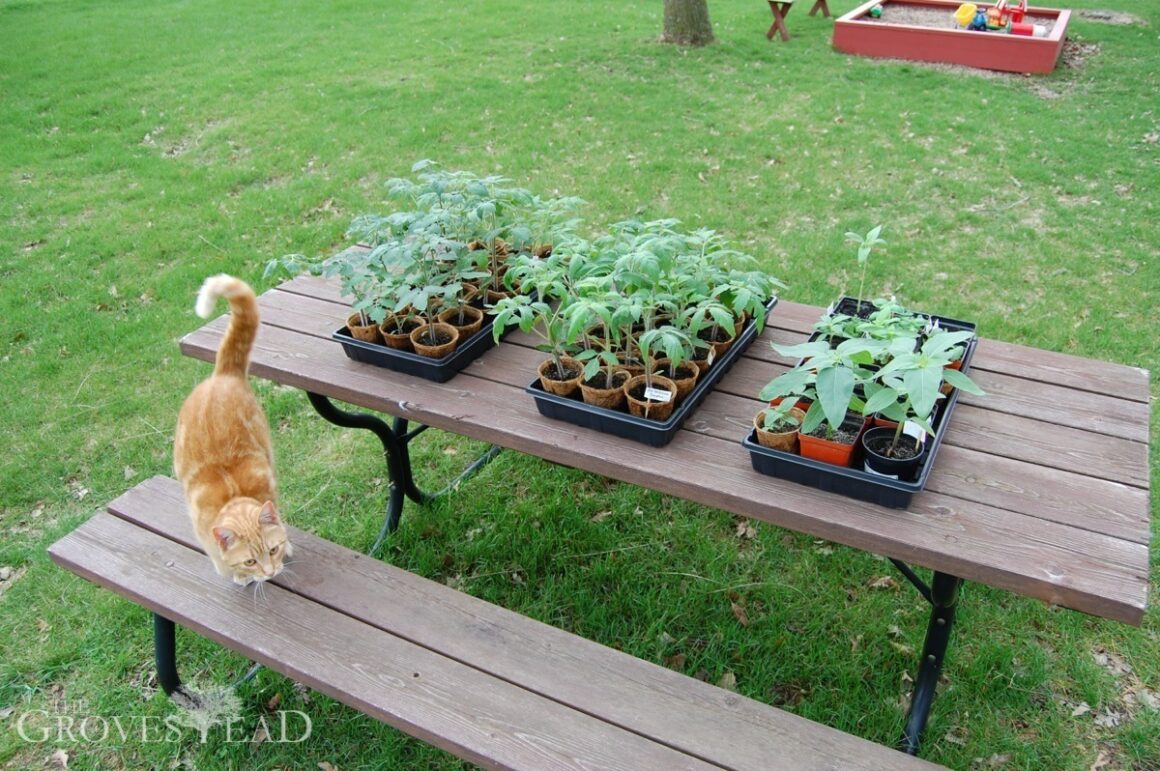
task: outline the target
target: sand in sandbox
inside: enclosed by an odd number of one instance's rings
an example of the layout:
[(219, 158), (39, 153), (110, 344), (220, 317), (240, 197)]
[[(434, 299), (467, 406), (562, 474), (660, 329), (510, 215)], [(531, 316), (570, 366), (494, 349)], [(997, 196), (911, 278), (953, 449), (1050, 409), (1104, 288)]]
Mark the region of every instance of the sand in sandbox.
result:
[[(931, 28), (956, 29), (963, 30), (954, 19), (954, 8), (944, 9), (898, 3), (884, 3), (882, 15), (878, 20), (868, 15), (861, 16), (860, 21), (881, 22)], [(1055, 17), (1034, 16), (1027, 14), (1024, 19), (1025, 23), (1037, 24), (1047, 28), (1047, 34), (1050, 35), (1055, 23)], [(985, 32), (978, 32), (975, 34), (1007, 34), (1003, 29)]]

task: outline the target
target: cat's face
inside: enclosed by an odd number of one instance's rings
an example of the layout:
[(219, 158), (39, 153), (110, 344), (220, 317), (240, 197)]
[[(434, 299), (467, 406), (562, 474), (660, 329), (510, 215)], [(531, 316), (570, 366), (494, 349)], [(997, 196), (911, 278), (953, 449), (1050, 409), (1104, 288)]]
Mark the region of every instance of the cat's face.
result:
[(280, 573), (285, 559), (291, 555), (292, 549), (287, 532), (272, 502), (261, 503), (250, 498), (239, 498), (232, 501), (223, 508), (219, 526), (213, 528), (213, 534), (220, 552), (220, 558), (235, 583), (242, 585), (269, 580)]

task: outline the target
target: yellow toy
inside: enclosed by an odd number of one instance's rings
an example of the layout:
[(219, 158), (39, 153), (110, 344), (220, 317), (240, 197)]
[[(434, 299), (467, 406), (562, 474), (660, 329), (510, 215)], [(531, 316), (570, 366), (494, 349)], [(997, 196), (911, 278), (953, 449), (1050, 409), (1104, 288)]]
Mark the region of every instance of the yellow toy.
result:
[(959, 25), (964, 28), (968, 26), (975, 15), (977, 11), (977, 6), (973, 3), (965, 3), (958, 8), (954, 14), (954, 18)]

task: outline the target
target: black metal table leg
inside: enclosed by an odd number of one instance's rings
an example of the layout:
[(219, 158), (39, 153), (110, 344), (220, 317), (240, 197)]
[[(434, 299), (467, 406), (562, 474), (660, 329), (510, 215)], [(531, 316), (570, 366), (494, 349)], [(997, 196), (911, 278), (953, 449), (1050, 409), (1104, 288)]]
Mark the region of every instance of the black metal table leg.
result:
[(933, 606), (923, 647), (922, 655), (900, 748), (908, 754), (917, 755), (923, 731), (930, 713), (955, 618), (955, 613), (963, 579), (942, 572), (934, 571), (931, 584), (928, 588), (907, 568), (904, 574)]
[(390, 425), (375, 415), (346, 411), (337, 407), (325, 396), (307, 391), (308, 399), (321, 417), (338, 426), (371, 430), (383, 444), (384, 456), (388, 467), (389, 485), (387, 508), (382, 528), (368, 554), (374, 555), (390, 533), (397, 529), (406, 497), (419, 504), (425, 504), (457, 489), (460, 484), (475, 474), (499, 454), (501, 448), (493, 445), (444, 488), (434, 493), (427, 493), (418, 488), (413, 479), (409, 450), (409, 442), (428, 427), (421, 425), (409, 431), (407, 419), (395, 417)]
[(175, 627), (174, 622), (154, 612), (154, 636), (155, 658), (158, 682), (164, 692), (171, 697), (177, 692), (181, 690), (182, 686), (176, 667), (175, 638)]

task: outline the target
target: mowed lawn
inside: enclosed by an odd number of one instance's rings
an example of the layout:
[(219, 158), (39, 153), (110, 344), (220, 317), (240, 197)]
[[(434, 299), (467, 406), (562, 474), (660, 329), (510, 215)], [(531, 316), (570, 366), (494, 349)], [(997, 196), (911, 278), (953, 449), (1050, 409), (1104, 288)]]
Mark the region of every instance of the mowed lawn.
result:
[[(790, 43), (766, 42), (770, 11), (760, 0), (709, 0), (718, 43), (695, 51), (660, 45), (661, 2), (516, 0), (359, 2), (0, 0), (0, 476), (0, 766), (86, 768), (460, 768), (461, 762), (268, 671), (241, 687), (245, 740), (141, 741), (141, 737), (26, 742), (16, 727), (24, 714), (168, 717), (174, 709), (155, 687), (148, 613), (51, 565), (44, 549), (133, 483), (169, 471), (174, 419), (184, 396), (209, 368), (180, 356), (175, 340), (200, 324), (191, 307), (202, 278), (226, 270), (264, 289), (263, 264), (290, 251), (322, 255), (341, 247), (351, 217), (383, 208), (383, 182), (424, 158), (480, 173), (501, 173), (540, 193), (582, 196), (589, 231), (621, 219), (670, 217), (723, 232), (789, 285), (785, 298), (824, 306), (857, 280), (853, 253), (842, 234), (883, 223), (888, 245), (868, 266), (867, 285), (914, 308), (976, 321), (984, 336), (1155, 370), (1159, 369), (1160, 3), (1077, 0), (1064, 60), (1051, 76), (1025, 77), (848, 57), (831, 49), (832, 21), (793, 11)], [(503, 606), (879, 743), (898, 737), (928, 610), (884, 559), (711, 510), (508, 452), (448, 501), (407, 511), (385, 559)], [(1160, 616), (1151, 609), (1139, 629), (1094, 618), (969, 584), (922, 754), (954, 768), (1160, 769)], [(332, 428), (315, 415), (299, 391), (255, 384), (273, 427), (284, 506), (292, 523), (359, 550), (371, 545), (386, 494), (374, 438)], [(178, 637), (183, 676), (203, 686), (233, 682), (249, 663), (187, 633)], [(480, 445), (431, 430), (414, 447), (418, 477), (429, 488), (467, 463)], [(253, 739), (261, 718), (278, 709), (300, 709), (314, 720), (311, 739), (294, 745)], [(854, 8), (853, 0), (832, 0), (835, 14)]]

